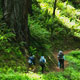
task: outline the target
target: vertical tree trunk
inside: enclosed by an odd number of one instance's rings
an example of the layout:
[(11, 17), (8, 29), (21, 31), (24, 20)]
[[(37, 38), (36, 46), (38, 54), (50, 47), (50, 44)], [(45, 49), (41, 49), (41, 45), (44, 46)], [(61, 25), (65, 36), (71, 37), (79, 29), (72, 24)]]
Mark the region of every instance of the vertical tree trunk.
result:
[(33, 15), (32, 10), (32, 0), (28, 0), (28, 13), (32, 16)]
[(57, 0), (55, 0), (54, 4), (53, 15), (54, 16), (55, 16), (56, 4)]
[[(57, 0), (55, 0), (54, 4), (53, 13), (53, 18), (55, 18), (55, 16), (56, 4)], [(53, 27), (54, 23), (51, 28), (51, 39), (53, 42), (53, 30), (55, 29)]]
[(16, 39), (18, 42), (23, 41), (28, 43), (25, 45), (27, 49), (29, 45), (29, 34), (28, 21), (28, 0), (4, 0), (4, 12), (5, 18), (4, 16), (5, 20), (9, 26), (10, 29), (11, 27), (16, 35)]

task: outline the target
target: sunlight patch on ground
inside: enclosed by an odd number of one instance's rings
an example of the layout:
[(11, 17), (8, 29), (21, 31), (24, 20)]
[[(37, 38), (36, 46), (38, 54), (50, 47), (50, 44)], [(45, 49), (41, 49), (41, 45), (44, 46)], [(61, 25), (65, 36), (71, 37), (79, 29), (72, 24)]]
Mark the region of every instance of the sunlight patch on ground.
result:
[(28, 72), (30, 73), (27, 73), (28, 77), (40, 79), (40, 78), (43, 76), (32, 72)]

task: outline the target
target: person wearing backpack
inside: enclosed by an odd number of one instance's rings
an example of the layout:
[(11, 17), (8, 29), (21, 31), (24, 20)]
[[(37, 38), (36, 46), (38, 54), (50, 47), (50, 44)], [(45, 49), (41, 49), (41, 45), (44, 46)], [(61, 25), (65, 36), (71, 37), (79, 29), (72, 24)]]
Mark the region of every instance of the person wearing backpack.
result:
[(41, 56), (39, 61), (40, 63), (41, 68), (42, 66), (42, 73), (44, 73), (44, 71), (46, 60), (44, 57), (45, 56)]
[(64, 55), (62, 51), (59, 51), (57, 58), (58, 56), (58, 66), (59, 68), (63, 68), (64, 70)]
[(31, 55), (28, 59), (29, 68), (31, 69), (31, 67), (32, 69), (35, 64), (35, 56), (33, 55)]

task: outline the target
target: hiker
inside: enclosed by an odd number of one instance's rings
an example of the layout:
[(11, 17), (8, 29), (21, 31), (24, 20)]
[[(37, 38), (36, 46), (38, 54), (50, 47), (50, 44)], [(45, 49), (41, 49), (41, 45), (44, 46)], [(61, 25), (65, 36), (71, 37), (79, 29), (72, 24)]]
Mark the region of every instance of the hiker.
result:
[(64, 70), (64, 55), (62, 51), (59, 51), (57, 58), (58, 56), (58, 66), (59, 68), (63, 68)]
[(28, 58), (29, 68), (29, 69), (33, 69), (33, 68), (35, 64), (35, 57), (36, 56), (32, 55)]
[(43, 55), (42, 57), (41, 55), (40, 59), (39, 63), (40, 61), (40, 65), (42, 68), (42, 73), (44, 73), (44, 71), (46, 60)]

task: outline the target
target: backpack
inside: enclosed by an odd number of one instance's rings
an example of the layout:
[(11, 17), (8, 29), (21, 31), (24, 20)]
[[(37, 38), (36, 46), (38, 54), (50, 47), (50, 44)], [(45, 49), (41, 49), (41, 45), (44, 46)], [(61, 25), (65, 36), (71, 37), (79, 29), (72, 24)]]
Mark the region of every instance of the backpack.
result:
[(32, 64), (32, 62), (29, 58), (28, 63), (31, 64)]
[(28, 58), (32, 61), (34, 60), (34, 57), (32, 56)]
[(59, 55), (59, 59), (63, 59), (63, 55), (64, 57), (63, 53), (60, 53)]
[(45, 63), (45, 59), (41, 59), (43, 60), (40, 62)]
[(46, 59), (44, 58), (40, 58), (40, 64), (45, 64), (46, 63)]
[(28, 63), (31, 64), (33, 64), (33, 60), (34, 60), (32, 56), (30, 57), (29, 58)]

